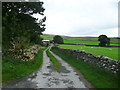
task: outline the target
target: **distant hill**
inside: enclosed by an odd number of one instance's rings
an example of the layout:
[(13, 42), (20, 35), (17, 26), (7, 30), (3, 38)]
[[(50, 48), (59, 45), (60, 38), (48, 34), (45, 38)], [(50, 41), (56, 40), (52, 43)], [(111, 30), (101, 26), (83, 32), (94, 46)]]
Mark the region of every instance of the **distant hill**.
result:
[(53, 38), (55, 35), (48, 34), (44, 34), (40, 36), (45, 40), (53, 40)]
[[(47, 39), (48, 40), (53, 40), (53, 37), (56, 35), (50, 34), (44, 34), (40, 36), (45, 40)], [(71, 37), (60, 35), (63, 39), (66, 39)]]
[[(92, 39), (96, 39), (97, 41), (97, 37), (75, 37), (69, 36), (60, 35), (64, 40), (68, 39), (66, 40), (73, 39), (87, 39), (85, 40)], [(51, 34), (44, 34), (40, 36), (45, 40), (45, 39), (50, 40), (52, 40), (55, 35)]]
[(115, 39), (120, 39), (120, 37), (112, 37)]

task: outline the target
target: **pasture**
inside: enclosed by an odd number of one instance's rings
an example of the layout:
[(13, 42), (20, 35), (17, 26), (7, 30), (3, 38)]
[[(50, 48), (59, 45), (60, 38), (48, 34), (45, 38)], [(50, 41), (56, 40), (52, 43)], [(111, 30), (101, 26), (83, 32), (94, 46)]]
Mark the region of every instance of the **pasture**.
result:
[[(119, 60), (118, 57), (118, 49), (120, 48), (114, 47), (93, 47), (81, 45), (59, 45), (59, 47), (67, 49), (84, 50), (83, 51), (97, 55), (101, 55), (106, 56), (113, 59), (118, 60)], [(97, 45), (99, 44), (98, 37), (75, 37), (61, 36), (64, 40), (64, 43), (77, 44), (82, 44), (93, 45)], [(119, 39), (114, 38), (110, 38), (110, 44), (111, 42), (110, 46), (120, 46), (120, 44)], [(43, 39), (53, 40), (54, 35), (50, 35), (46, 34), (41, 36), (44, 38)]]
[[(94, 45), (98, 45), (99, 44), (98, 37), (74, 37), (64, 36), (60, 36), (64, 39), (64, 43), (68, 43), (77, 44), (83, 44)], [(120, 44), (119, 39), (114, 38), (110, 38), (110, 42), (111, 44), (109, 45), (114, 46), (120, 46)], [(44, 38), (42, 39), (53, 40), (53, 37), (56, 35), (54, 35), (45, 34), (40, 37)]]
[(41, 37), (45, 40), (53, 40), (53, 37), (55, 36), (51, 35), (43, 34), (45, 35), (41, 35)]
[[(99, 41), (95, 40), (92, 41), (88, 40), (81, 40), (77, 39), (79, 40), (64, 40), (64, 43), (79, 44), (83, 44), (92, 45), (98, 45), (99, 43)], [(110, 46), (120, 46), (120, 45), (117, 40), (112, 40)], [(115, 43), (114, 44), (114, 42), (115, 42)]]
[[(94, 45), (98, 45), (99, 44), (98, 37), (63, 37), (64, 41), (64, 43), (68, 43), (77, 44), (83, 44)], [(119, 40), (114, 38), (110, 38), (110, 45), (113, 46), (120, 46)]]
[(80, 50), (85, 51), (85, 52), (97, 55), (101, 55), (106, 56), (113, 59), (118, 60), (119, 60), (118, 57), (118, 48), (114, 47), (110, 48), (111, 47), (93, 47), (81, 45), (62, 45), (64, 44), (58, 46), (61, 48), (69, 49)]

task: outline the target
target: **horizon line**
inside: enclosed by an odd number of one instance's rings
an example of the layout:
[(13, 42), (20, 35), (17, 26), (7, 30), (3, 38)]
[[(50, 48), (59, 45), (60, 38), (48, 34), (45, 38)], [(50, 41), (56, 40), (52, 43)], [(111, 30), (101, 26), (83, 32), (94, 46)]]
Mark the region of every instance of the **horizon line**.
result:
[[(44, 36), (45, 34), (48, 35), (57, 35), (69, 37), (99, 37), (101, 35), (69, 35), (57, 34), (53, 34), (43, 33)], [(112, 37), (111, 38), (115, 37), (116, 38), (120, 38), (120, 36), (109, 36), (105, 35), (108, 37)], [(100, 34), (103, 35), (105, 34)]]

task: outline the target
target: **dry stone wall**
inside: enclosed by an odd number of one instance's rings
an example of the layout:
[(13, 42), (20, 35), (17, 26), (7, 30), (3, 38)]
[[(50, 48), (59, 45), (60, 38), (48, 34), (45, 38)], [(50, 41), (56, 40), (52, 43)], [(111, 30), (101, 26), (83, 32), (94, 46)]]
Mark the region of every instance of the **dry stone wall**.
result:
[(28, 49), (24, 49), (22, 55), (21, 56), (24, 61), (27, 61), (35, 59), (34, 58), (38, 53), (38, 52), (41, 48), (41, 46), (37, 45), (33, 45), (35, 46), (32, 46)]
[[(20, 49), (16, 51), (13, 49), (8, 50), (6, 54), (7, 56), (11, 56), (15, 58), (18, 58), (23, 61), (30, 61), (34, 60), (34, 58), (38, 53), (39, 50), (43, 48), (39, 45), (35, 45), (33, 46), (29, 46), (31, 47), (21, 50), (23, 49)], [(6, 55), (1, 55), (4, 56)]]
[(65, 49), (57, 47), (51, 47), (54, 49), (65, 54), (66, 55), (72, 56), (78, 60), (83, 61), (87, 63), (88, 63), (101, 67), (110, 71), (114, 73), (118, 73), (119, 71), (120, 65), (120, 61), (114, 60), (109, 58), (105, 56), (98, 55), (94, 55), (89, 53), (87, 53), (83, 51), (77, 50)]

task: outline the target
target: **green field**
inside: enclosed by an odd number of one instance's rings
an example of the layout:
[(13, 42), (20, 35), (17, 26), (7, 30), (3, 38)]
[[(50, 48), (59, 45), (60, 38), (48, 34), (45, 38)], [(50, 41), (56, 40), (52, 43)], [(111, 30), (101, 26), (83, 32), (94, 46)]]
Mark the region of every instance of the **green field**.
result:
[[(81, 44), (94, 45), (98, 45), (99, 43), (100, 42), (96, 40), (94, 41), (81, 40), (77, 39), (79, 40), (75, 39), (77, 40), (64, 40), (64, 43), (68, 43), (77, 44)], [(120, 44), (117, 43), (117, 40), (116, 43), (117, 44), (115, 44), (111, 42), (110, 46), (120, 46)]]
[(113, 59), (118, 60), (119, 60), (118, 57), (118, 48), (114, 47), (116, 48), (111, 47), (113, 48), (108, 47), (110, 48), (106, 47), (93, 47), (81, 45), (59, 45), (60, 49), (61, 48), (69, 49), (80, 50), (90, 53), (97, 55), (101, 55), (106, 56)]
[(64, 43), (68, 43), (79, 44), (83, 44), (94, 45), (98, 45), (99, 42), (97, 41), (86, 41), (80, 40), (82, 41), (78, 40), (65, 40)]
[[(94, 45), (98, 45), (99, 44), (98, 37), (72, 37), (64, 36), (60, 36), (64, 39), (64, 43), (68, 43), (77, 44), (83, 44)], [(110, 37), (111, 41), (110, 40), (111, 44), (109, 45), (116, 46), (120, 46), (120, 42), (117, 40), (119, 39), (111, 38)], [(56, 35), (51, 35), (45, 34), (40, 37), (44, 38), (42, 39), (53, 40), (53, 37)], [(118, 43), (119, 43), (119, 44), (118, 45)]]
[[(96, 37), (63, 37), (64, 39), (64, 43), (68, 43), (79, 44), (83, 44), (94, 45), (98, 45), (99, 43), (98, 38)], [(118, 39), (111, 38), (110, 44), (111, 43), (110, 45), (113, 46), (120, 46), (120, 44), (118, 44)]]
[(47, 35), (45, 34), (40, 36), (45, 40), (53, 40), (54, 35)]
[[(61, 48), (72, 49), (79, 50), (83, 50), (89, 53), (91, 53), (97, 55), (101, 55), (106, 56), (113, 59), (118, 60), (119, 60), (118, 57), (118, 48), (116, 47), (92, 47), (80, 45), (60, 45)], [(64, 38), (64, 43), (80, 44), (97, 45), (98, 45), (99, 42), (97, 37), (74, 37), (62, 36), (63, 40)], [(111, 38), (111, 42), (110, 40), (111, 44), (110, 45), (116, 46), (120, 46), (119, 41), (118, 43), (118, 39), (114, 38)], [(53, 40), (54, 35), (50, 35), (44, 34), (46, 35), (42, 35), (42, 36), (44, 39)]]

